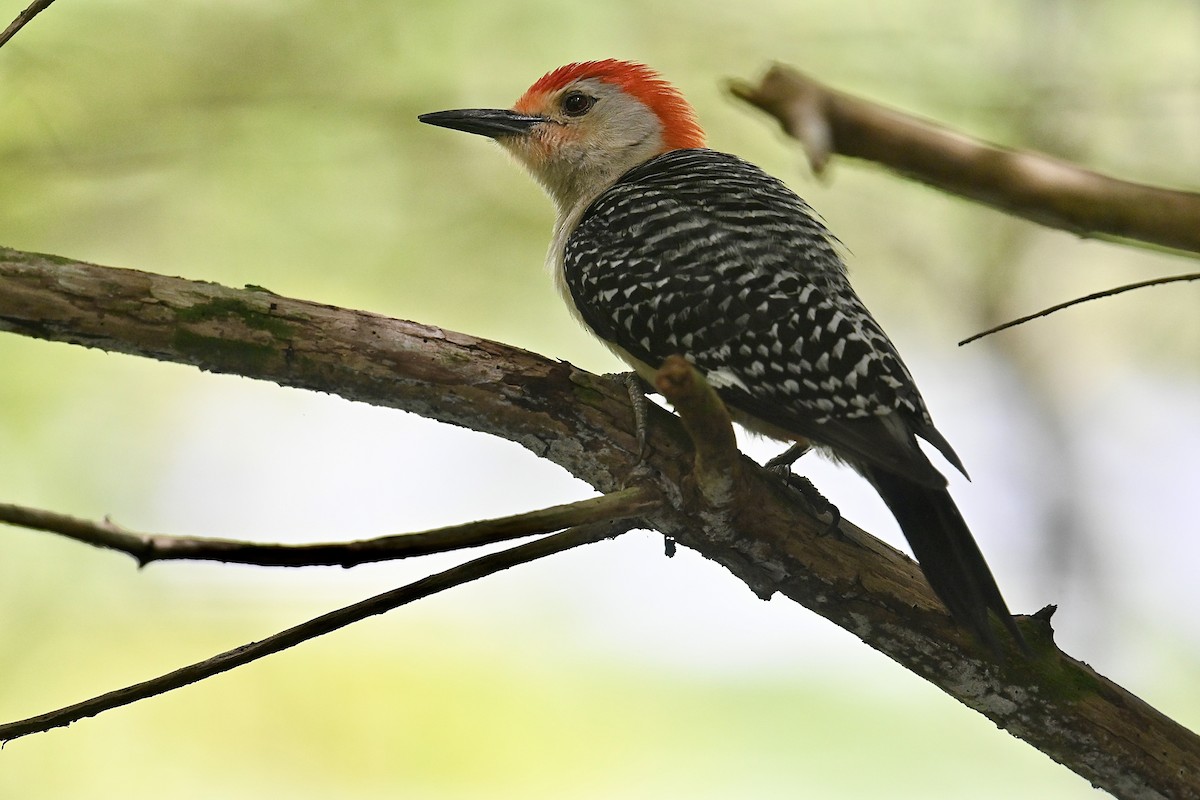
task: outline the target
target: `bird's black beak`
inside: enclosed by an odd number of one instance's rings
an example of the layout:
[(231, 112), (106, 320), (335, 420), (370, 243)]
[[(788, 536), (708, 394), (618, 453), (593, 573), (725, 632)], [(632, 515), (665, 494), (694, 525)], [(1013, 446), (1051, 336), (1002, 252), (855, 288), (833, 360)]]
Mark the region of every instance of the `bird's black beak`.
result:
[(514, 111), (501, 109), (463, 109), (429, 113), (418, 115), (419, 122), (494, 138), (528, 133), (535, 126), (545, 121), (543, 117), (518, 113)]

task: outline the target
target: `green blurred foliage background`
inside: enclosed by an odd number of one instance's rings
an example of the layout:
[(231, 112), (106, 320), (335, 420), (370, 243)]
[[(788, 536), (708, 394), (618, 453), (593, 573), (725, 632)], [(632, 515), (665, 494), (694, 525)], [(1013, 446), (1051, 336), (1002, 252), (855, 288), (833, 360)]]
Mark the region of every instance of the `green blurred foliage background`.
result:
[[(968, 204), (860, 164), (841, 162), (819, 183), (770, 120), (730, 99), (723, 80), (756, 77), (773, 59), (795, 65), (834, 85), (1012, 146), (1037, 148), (1128, 179), (1195, 189), (1200, 148), (1200, 10), (1186, 1), (1030, 0), (1000, 4), (946, 2), (534, 2), (111, 2), (55, 4), (0, 52), (0, 239), (4, 245), (363, 308), (507, 341), (602, 372), (618, 365), (567, 316), (541, 265), (553, 212), (537, 188), (484, 140), (417, 125), (418, 112), (511, 103), (542, 72), (569, 61), (617, 56), (653, 64), (694, 100), (713, 147), (738, 153), (790, 181), (848, 246), (856, 286), (906, 354), (940, 423), (976, 479), (954, 488), (1015, 610), (1055, 603), (1060, 644), (1187, 725), (1200, 721), (1195, 573), (1200, 541), (1194, 506), (1200, 424), (1200, 307), (1194, 286), (1153, 289), (1076, 309), (959, 351), (952, 342), (988, 325), (1092, 290), (1196, 267), (1178, 256), (1075, 239)], [(0, 798), (765, 797), (1094, 796), (1084, 782), (800, 608), (757, 601), (730, 576), (685, 552), (668, 562), (654, 536), (638, 533), (431, 600), (180, 692), (8, 745), (0, 754)], [(0, 335), (0, 499), (163, 532), (292, 541), (360, 537), (512, 512), (585, 496), (588, 489), (515, 446), (386, 411), (175, 366)], [(0, 537), (0, 718), (25, 717), (195, 661), (455, 561), (283, 573), (212, 565), (158, 564), (140, 572), (119, 557), (7, 527)], [(852, 519), (899, 542), (885, 510), (852, 476), (817, 463), (802, 466)], [(0, 16), (10, 20), (26, 3), (5, 1)], [(777, 449), (748, 440), (756, 456)]]

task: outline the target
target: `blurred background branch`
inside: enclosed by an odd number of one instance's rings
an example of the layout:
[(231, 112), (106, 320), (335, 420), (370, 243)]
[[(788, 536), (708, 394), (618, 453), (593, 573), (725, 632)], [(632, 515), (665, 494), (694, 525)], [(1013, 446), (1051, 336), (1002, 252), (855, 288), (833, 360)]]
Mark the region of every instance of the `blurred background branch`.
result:
[(1118, 238), (1186, 251), (1200, 257), (1200, 194), (1152, 187), (1118, 180), (1043, 154), (994, 146), (934, 123), (835, 90), (793, 68), (775, 64), (757, 86), (739, 81), (731, 83), (731, 93), (776, 117), (788, 134), (801, 141), (814, 173), (821, 175), (834, 154), (872, 161), (913, 179), (1042, 224), (1088, 237)]

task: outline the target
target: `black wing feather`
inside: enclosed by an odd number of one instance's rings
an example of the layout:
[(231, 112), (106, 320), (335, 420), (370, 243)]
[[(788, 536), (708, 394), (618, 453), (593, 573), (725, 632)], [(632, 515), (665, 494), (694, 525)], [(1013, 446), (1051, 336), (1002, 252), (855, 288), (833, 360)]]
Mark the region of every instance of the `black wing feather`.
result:
[[(896, 471), (929, 486), (946, 484), (919, 448), (913, 434), (929, 439), (958, 467), (961, 463), (934, 427), (912, 378), (892, 344), (850, 288), (835, 239), (802, 200), (774, 178), (736, 157), (707, 150), (681, 150), (661, 156), (628, 173), (588, 207), (566, 245), (563, 276), (583, 320), (597, 335), (651, 365), (682, 352), (705, 373), (717, 372), (723, 398), (734, 408), (863, 461)], [(885, 424), (887, 415), (898, 415), (904, 424)]]

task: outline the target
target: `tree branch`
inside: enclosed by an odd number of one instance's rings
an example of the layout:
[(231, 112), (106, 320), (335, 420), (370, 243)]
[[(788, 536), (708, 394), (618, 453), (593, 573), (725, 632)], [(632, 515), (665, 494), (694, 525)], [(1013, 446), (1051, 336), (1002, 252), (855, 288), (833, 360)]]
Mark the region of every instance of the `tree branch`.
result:
[(1072, 306), (1142, 288), (1179, 282), (1200, 280), (1200, 272), (1180, 275), (1156, 278), (1137, 282), (1093, 293), (1054, 305), (1037, 312), (997, 325), (959, 341), (957, 345), (962, 346), (993, 334), (1057, 312)]
[(1129, 239), (1200, 254), (1200, 194), (1152, 187), (1118, 180), (1039, 153), (997, 147), (919, 118), (832, 89), (790, 67), (775, 64), (756, 87), (738, 80), (730, 85), (733, 95), (775, 116), (789, 135), (801, 141), (814, 172), (820, 174), (834, 153), (875, 162), (921, 182), (1050, 227), (1066, 230), (1084, 237), (1103, 236)]
[(2, 47), (32, 19), (52, 4), (55, 0), (34, 0), (27, 8), (23, 10), (5, 30), (0, 33), (0, 47)]
[(168, 692), (244, 665), (355, 623), (445, 590), (482, 578), (514, 566), (617, 535), (634, 526), (628, 522), (604, 522), (578, 527), (479, 558), (409, 584), (312, 619), (261, 640), (226, 651), (204, 661), (189, 665), (152, 679), (101, 695), (51, 712), (0, 726), (0, 743), (69, 724), (105, 711)]
[(124, 530), (107, 520), (98, 523), (48, 511), (0, 503), (0, 522), (55, 533), (89, 545), (126, 553), (136, 559), (140, 567), (159, 560), (205, 560), (266, 566), (298, 567), (322, 565), (354, 566), (365, 563), (421, 556), (484, 545), (532, 535), (550, 533), (570, 526), (637, 517), (660, 507), (663, 501), (653, 488), (637, 486), (597, 497), (521, 514), (424, 531), (348, 542), (304, 544), (260, 543), (215, 538), (141, 534)]
[[(422, 325), (246, 290), (0, 249), (0, 329), (49, 340), (71, 342), (338, 394), (355, 400), (413, 411), (428, 417), (510, 439), (565, 468), (605, 493), (621, 487), (640, 460), (634, 421), (625, 386), (506, 345)], [(1019, 621), (1035, 655), (994, 663), (950, 620), (912, 561), (844, 520), (838, 536), (823, 536), (825, 528), (781, 482), (744, 457), (738, 458), (738, 481), (728, 525), (708, 527), (681, 490), (691, 461), (688, 439), (677, 418), (651, 405), (648, 454), (638, 473), (652, 478), (672, 504), (645, 515), (646, 524), (728, 568), (762, 598), (779, 592), (824, 616), (1098, 786), (1122, 797), (1197, 797), (1200, 784), (1200, 738), (1055, 647), (1047, 615)]]

